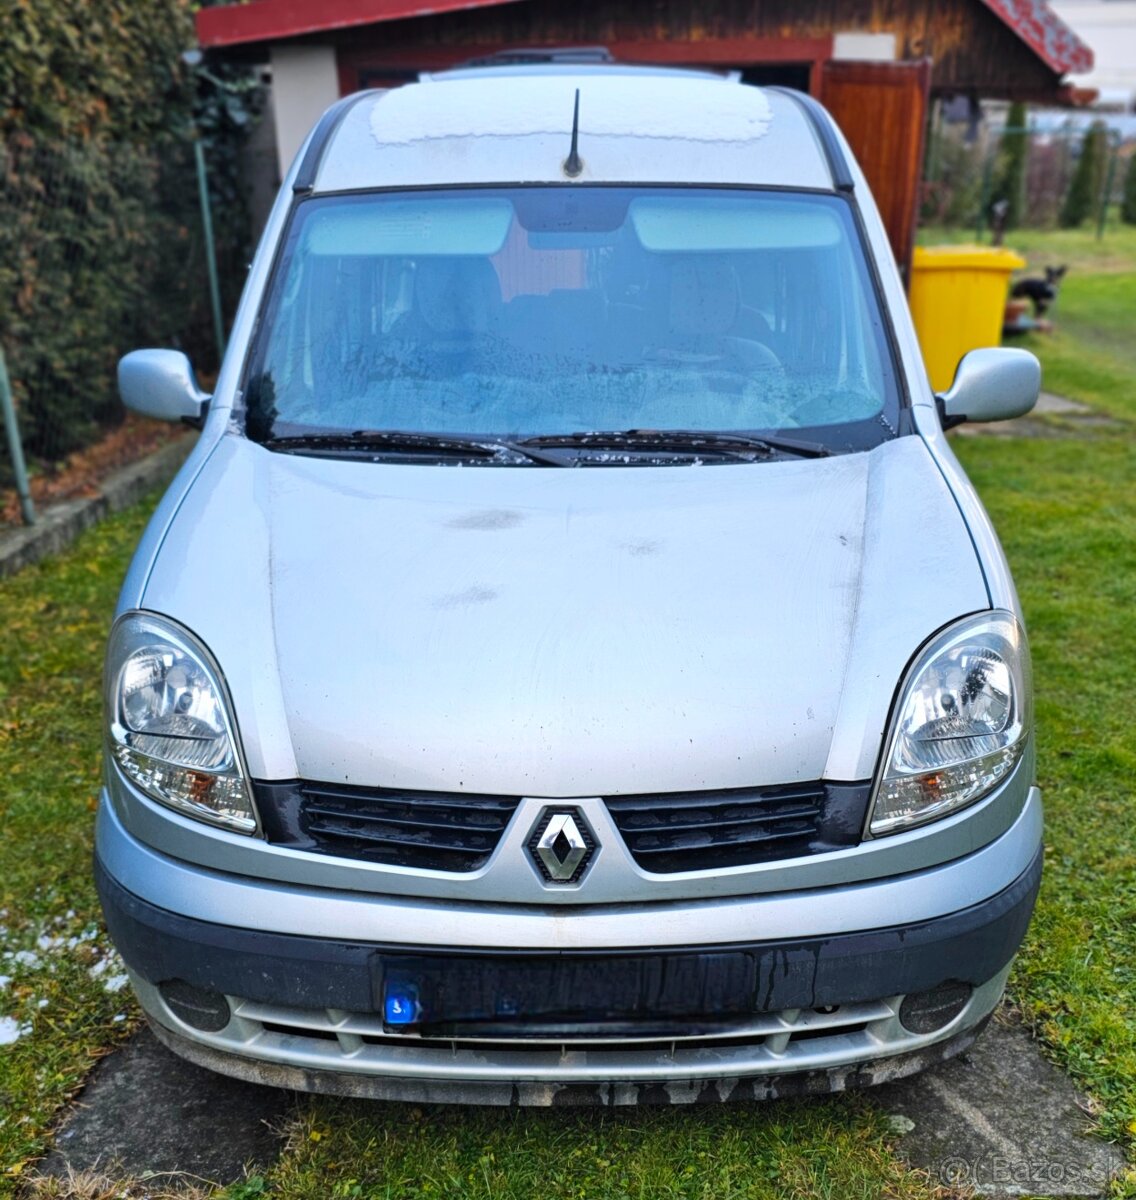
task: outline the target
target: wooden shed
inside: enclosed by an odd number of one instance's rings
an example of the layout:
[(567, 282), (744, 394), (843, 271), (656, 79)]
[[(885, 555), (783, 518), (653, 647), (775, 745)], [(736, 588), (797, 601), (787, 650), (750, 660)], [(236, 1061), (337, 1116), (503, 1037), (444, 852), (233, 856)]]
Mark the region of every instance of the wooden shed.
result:
[(256, 0), (201, 9), (196, 17), (200, 45), (213, 53), (272, 63), (277, 146), (282, 172), (318, 113), (336, 98), (362, 88), (399, 86), (419, 73), (505, 52), (600, 45), (619, 61), (734, 69), (746, 83), (787, 85), (812, 93), (833, 112), (863, 167), (885, 218), (898, 261), (906, 269), (913, 242), (927, 105), (932, 96), (957, 95), (1068, 104), (1073, 94), (1062, 76), (1091, 68), (1092, 52), (1039, 0), (703, 0), (698, 5), (646, 0), (438, 0)]

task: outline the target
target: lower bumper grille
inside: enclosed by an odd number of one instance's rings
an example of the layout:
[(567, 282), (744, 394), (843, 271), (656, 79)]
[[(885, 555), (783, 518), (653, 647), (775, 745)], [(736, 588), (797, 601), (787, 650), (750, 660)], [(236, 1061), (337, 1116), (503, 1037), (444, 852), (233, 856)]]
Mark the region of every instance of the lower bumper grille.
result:
[[(755, 1014), (712, 1033), (635, 1036), (540, 1039), (474, 1038), (442, 1039), (387, 1032), (381, 1014), (292, 1008), (229, 997), (233, 1017), (222, 1031), (205, 1034), (187, 1027), (166, 1007), (157, 988), (132, 974), (132, 981), (144, 1008), (178, 1052), (221, 1071), (282, 1086), (380, 1098), (470, 1103), (551, 1105), (563, 1102), (613, 1104), (676, 1103), (829, 1091), (899, 1077), (969, 1045), (968, 1032), (981, 1024), (998, 1003), (1009, 968), (974, 991), (966, 1007), (947, 1025), (930, 1035), (911, 1034), (898, 1020), (902, 996), (815, 1010), (790, 1010)], [(794, 1087), (793, 1076), (824, 1073), (819, 1081)]]
[(618, 1032), (604, 1037), (602, 1030), (585, 1028), (568, 1035), (564, 1033), (519, 1032), (513, 1036), (497, 1033), (487, 1036), (435, 1037), (414, 1033), (393, 1033), (384, 1026), (382, 1014), (350, 1014), (332, 1010), (293, 1009), (244, 1000), (231, 1000), (235, 1018), (259, 1023), (266, 1032), (293, 1037), (308, 1037), (345, 1044), (349, 1052), (362, 1046), (414, 1046), (452, 1051), (463, 1049), (485, 1052), (553, 1049), (562, 1054), (569, 1050), (603, 1052), (631, 1046), (644, 1052), (677, 1052), (679, 1047), (721, 1048), (745, 1043), (759, 1045), (774, 1055), (786, 1052), (790, 1045), (862, 1032), (874, 1025), (880, 1030), (895, 1020), (899, 1002), (879, 1001), (809, 1010), (792, 1010), (747, 1016), (693, 1029), (677, 1022), (665, 1032), (658, 1023), (644, 1024), (644, 1032), (638, 1034), (624, 1024)]

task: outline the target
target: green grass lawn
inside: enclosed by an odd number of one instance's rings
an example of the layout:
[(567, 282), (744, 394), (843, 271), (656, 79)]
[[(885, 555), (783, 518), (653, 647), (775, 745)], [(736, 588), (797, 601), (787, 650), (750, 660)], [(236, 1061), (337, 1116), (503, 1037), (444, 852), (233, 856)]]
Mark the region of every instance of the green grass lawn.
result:
[[(1058, 307), (1059, 332), (1029, 343), (1044, 359), (1046, 386), (1110, 413), (1118, 423), (1051, 438), (958, 438), (955, 445), (995, 520), (1013, 566), (1029, 623), (1038, 699), (1039, 774), (1047, 805), (1048, 851), (1040, 906), (1012, 977), (1011, 994), (1055, 1060), (1072, 1072), (1093, 1100), (1102, 1134), (1132, 1146), (1136, 1123), (1136, 635), (1136, 353), (1130, 331), (1136, 307), (1136, 231), (1125, 230), (1097, 245), (1089, 235), (1013, 236), (1037, 267), (1055, 260), (1073, 264)], [(99, 745), (98, 684), (102, 646), (120, 579), (149, 509), (143, 504), (86, 534), (68, 554), (0, 583), (0, 619), (7, 634), (0, 669), (0, 778), (0, 1027), (19, 1034), (0, 1050), (0, 1195), (13, 1195), (49, 1142), (52, 1121), (94, 1062), (129, 1026), (135, 1015), (100, 924), (89, 868)], [(597, 1199), (831, 1197), (838, 1199), (942, 1196), (924, 1176), (905, 1170), (890, 1147), (886, 1121), (869, 1094), (817, 1101), (693, 1110), (473, 1111), (304, 1099), (285, 1153), (270, 1174), (233, 1190), (243, 1200), (266, 1192), (287, 1197), (589, 1198)], [(1113, 1191), (1136, 1197), (1136, 1174)]]
[[(1055, 331), (1020, 340), (1043, 361), (1043, 388), (1085, 403), (1118, 423), (1098, 430), (1058, 418), (1050, 423), (1071, 435), (1058, 439), (957, 438), (955, 448), (992, 515), (1014, 570), (1027, 619), (1035, 667), (1040, 780), (1047, 804), (1047, 869), (1037, 912), (1010, 988), (1051, 1052), (1100, 1101), (1102, 1130), (1131, 1147), (1136, 1130), (1136, 736), (1136, 703), (1131, 692), (1136, 666), (1132, 615), (1136, 608), (1136, 227), (1111, 223), (1100, 240), (1093, 230), (1011, 231), (1005, 243), (1028, 259), (1027, 273), (1041, 273), (1045, 265), (1069, 266), (1053, 315)], [(919, 238), (926, 243), (971, 240), (959, 231), (927, 230)]]
[[(1012, 342), (1037, 352), (1043, 363), (1045, 389), (1086, 402), (1106, 414), (1136, 418), (1136, 227), (1111, 222), (1100, 240), (1093, 229), (1040, 231), (1015, 229), (1006, 235), (1005, 244), (1026, 259), (1028, 265), (1019, 275), (1042, 275), (1046, 266), (1066, 265), (1068, 270), (1052, 312), (1055, 328), (1053, 334), (1033, 334)], [(927, 245), (973, 241), (973, 230), (921, 229), (918, 241)]]
[(1103, 413), (1136, 419), (1136, 226), (1110, 226), (1101, 240), (1088, 230), (1046, 232), (1015, 231), (1006, 240), (1028, 260), (1027, 273), (1041, 273), (1045, 265), (1067, 265), (1068, 271), (1051, 314), (1056, 328), (1052, 334), (1034, 334), (1021, 342), (1042, 358), (1046, 389), (1085, 401)]
[(145, 522), (149, 505), (142, 505), (88, 532), (71, 552), (0, 582), (0, 621), (5, 633), (0, 671), (0, 980), (0, 1101), (0, 1193), (14, 1189), (16, 1177), (46, 1146), (46, 1135), (58, 1107), (80, 1086), (96, 1058), (123, 1033), (135, 1011), (102, 928), (90, 870), (93, 818), (98, 785), (100, 728), (99, 661), (124, 569)]
[(1136, 790), (1136, 748), (1132, 732), (1136, 710), (1131, 684), (1136, 675), (1136, 643), (1131, 626), (1136, 597), (1136, 440), (1127, 428), (1123, 433), (1084, 439), (958, 439), (958, 452), (991, 512), (1013, 566), (1027, 619), (1035, 672), (1040, 781), (1046, 803), (1047, 835), (1046, 869), (1038, 910), (1011, 980), (1011, 994), (1031, 1018), (1058, 1061), (1072, 1071), (1102, 1104), (1101, 1123), (1107, 1135), (1123, 1141), (1136, 1131)]

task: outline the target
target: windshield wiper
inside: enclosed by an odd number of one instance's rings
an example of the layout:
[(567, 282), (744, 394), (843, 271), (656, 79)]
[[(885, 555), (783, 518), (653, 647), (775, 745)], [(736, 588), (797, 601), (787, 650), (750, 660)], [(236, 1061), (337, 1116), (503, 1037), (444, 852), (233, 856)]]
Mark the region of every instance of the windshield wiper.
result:
[(832, 452), (822, 444), (775, 436), (764, 436), (681, 429), (637, 429), (537, 435), (510, 440), (434, 434), (402, 430), (374, 430), (334, 431), (269, 437), (262, 443), (267, 449), (288, 452), (417, 455), (500, 461), (525, 461), (560, 467), (572, 466), (581, 460), (545, 452), (560, 449), (571, 450), (622, 451), (690, 456), (701, 454), (731, 457), (751, 461), (757, 455), (789, 454), (800, 457), (825, 457)]
[(518, 448), (536, 447), (639, 451), (688, 454), (700, 452), (735, 455), (749, 459), (755, 454), (767, 455), (781, 453), (802, 457), (825, 457), (833, 452), (823, 444), (770, 435), (752, 435), (680, 429), (630, 429), (622, 431), (597, 431), (533, 436), (511, 443)]
[(267, 449), (289, 452), (313, 451), (331, 453), (365, 453), (374, 451), (395, 454), (421, 454), (488, 460), (510, 455), (522, 460), (556, 466), (570, 465), (562, 457), (547, 455), (511, 442), (396, 430), (344, 430), (331, 432), (269, 437), (262, 443)]

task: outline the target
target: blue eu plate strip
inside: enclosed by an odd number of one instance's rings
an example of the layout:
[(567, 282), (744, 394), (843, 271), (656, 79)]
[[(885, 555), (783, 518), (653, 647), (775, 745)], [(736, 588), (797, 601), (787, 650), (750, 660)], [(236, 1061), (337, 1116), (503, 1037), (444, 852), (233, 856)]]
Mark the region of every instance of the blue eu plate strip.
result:
[(418, 1019), (420, 1010), (416, 988), (405, 984), (387, 983), (384, 996), (384, 1022), (390, 1026), (404, 1026), (414, 1024)]

